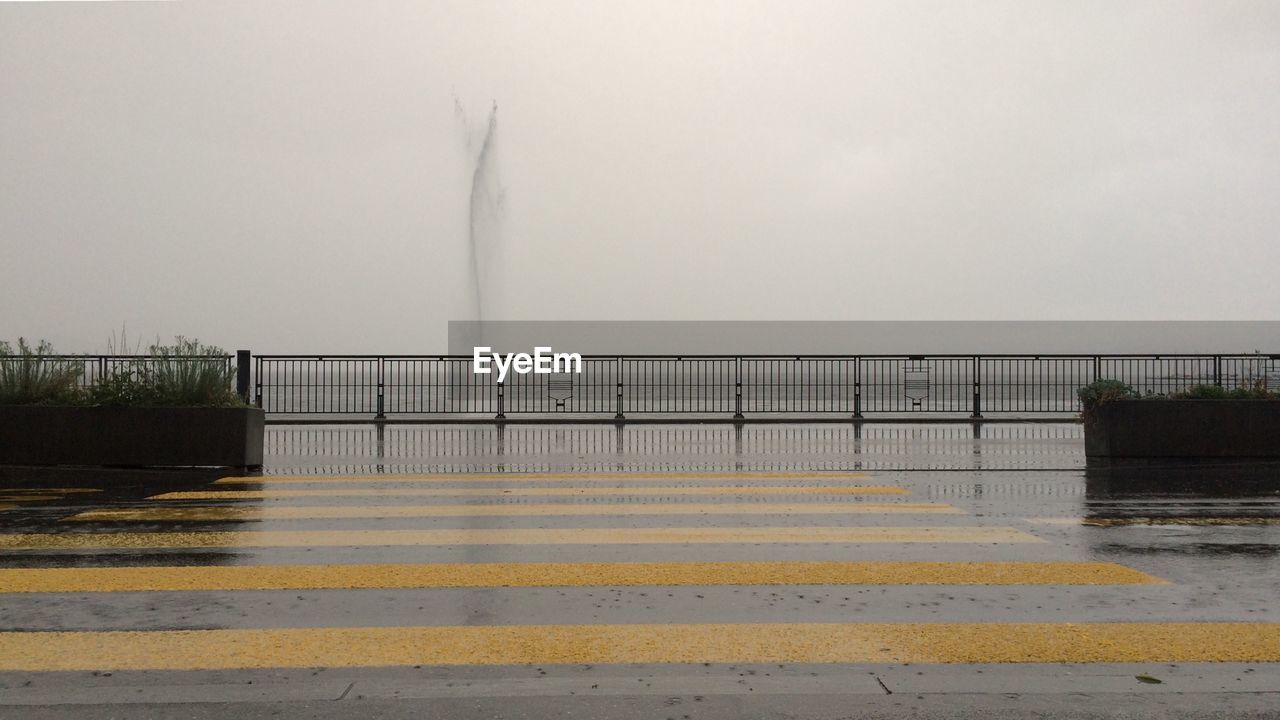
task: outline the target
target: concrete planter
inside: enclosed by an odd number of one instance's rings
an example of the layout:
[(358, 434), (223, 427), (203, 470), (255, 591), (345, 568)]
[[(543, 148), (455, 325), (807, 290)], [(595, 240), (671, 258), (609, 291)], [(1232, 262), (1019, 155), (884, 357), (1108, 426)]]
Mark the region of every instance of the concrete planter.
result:
[(1184, 458), (1280, 457), (1280, 401), (1270, 400), (1123, 400), (1104, 403), (1089, 412), (1084, 422), (1086, 455), (1090, 457), (1143, 458), (1172, 457)]
[(0, 406), (0, 464), (13, 465), (186, 466), (260, 467), (263, 461), (264, 411), (255, 408), (16, 406)]

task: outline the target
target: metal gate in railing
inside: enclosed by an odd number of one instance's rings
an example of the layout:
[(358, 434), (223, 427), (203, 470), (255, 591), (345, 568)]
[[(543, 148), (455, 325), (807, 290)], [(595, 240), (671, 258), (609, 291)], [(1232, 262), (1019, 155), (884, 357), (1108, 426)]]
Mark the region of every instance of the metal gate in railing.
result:
[(1164, 394), (1202, 385), (1234, 387), (1263, 383), (1274, 386), (1280, 366), (1279, 355), (804, 355), (583, 356), (580, 372), (568, 374), (509, 374), (504, 382), (472, 371), (472, 356), (256, 356), (253, 366), (253, 401), (276, 416), (453, 417), (463, 416), (518, 417), (556, 413), (567, 416), (744, 417), (751, 416), (846, 417), (921, 415), (987, 417), (1072, 415), (1079, 411), (1076, 389), (1101, 378), (1126, 381), (1140, 393)]

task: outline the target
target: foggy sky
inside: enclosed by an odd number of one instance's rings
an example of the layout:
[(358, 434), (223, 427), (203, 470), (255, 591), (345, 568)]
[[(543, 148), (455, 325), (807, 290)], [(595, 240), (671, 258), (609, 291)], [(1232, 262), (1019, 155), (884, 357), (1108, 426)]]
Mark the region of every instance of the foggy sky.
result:
[(0, 3), (0, 338), (47, 337), (65, 351), (101, 350), (113, 329), (150, 339), (181, 334), (256, 352), (443, 352), (449, 320), (469, 319), (467, 220), (474, 158), (455, 106), (478, 118), (498, 104), (492, 175), (503, 202), (485, 259), (487, 317), (510, 320), (1068, 320), (1275, 319), (1280, 302), (1280, 2), (1200, 2), (793, 2), (546, 2)]

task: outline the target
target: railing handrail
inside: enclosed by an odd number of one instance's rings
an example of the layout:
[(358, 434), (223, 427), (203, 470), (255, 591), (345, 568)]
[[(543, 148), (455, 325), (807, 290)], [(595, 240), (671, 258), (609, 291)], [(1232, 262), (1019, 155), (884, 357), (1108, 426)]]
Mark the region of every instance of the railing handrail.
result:
[(235, 355), (159, 355), (143, 354), (129, 355), (109, 354), (105, 355), (85, 354), (28, 355), (15, 354), (0, 356), (0, 359), (15, 360), (27, 359), (32, 360), (154, 360), (164, 359), (195, 360), (203, 359), (212, 360), (229, 360), (234, 359)]
[[(742, 359), (800, 360), (815, 359), (904, 359), (908, 358), (939, 359), (1060, 359), (1125, 358), (1173, 359), (1231, 357), (1250, 357), (1280, 359), (1280, 353), (1241, 352), (1237, 353), (898, 353), (894, 354), (874, 353), (830, 354), (755, 354), (580, 354), (584, 360), (653, 359), (686, 360), (717, 359), (729, 360)], [(375, 360), (415, 359), (446, 360), (473, 360), (473, 355), (405, 354), (254, 354), (255, 358), (266, 360), (356, 360), (360, 359)]]
[[(1241, 358), (1280, 359), (1280, 353), (1252, 352), (1228, 352), (1224, 353), (879, 353), (817, 354), (581, 354), (583, 360), (609, 361), (634, 359), (641, 360), (761, 360), (914, 359), (1081, 359), (1107, 358), (1186, 359)], [(253, 354), (254, 359), (269, 360), (431, 360), (468, 361), (475, 359), (471, 355), (406, 354)], [(234, 360), (236, 355), (74, 354), (34, 355), (9, 354), (0, 358), (11, 360), (153, 360), (164, 359), (197, 360), (205, 359)]]

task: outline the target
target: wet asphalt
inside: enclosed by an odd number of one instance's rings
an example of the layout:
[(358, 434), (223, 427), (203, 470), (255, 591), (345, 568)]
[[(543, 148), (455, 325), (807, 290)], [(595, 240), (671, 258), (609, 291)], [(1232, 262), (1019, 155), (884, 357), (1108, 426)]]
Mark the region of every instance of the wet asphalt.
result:
[[(241, 567), (311, 565), (727, 562), (1106, 563), (1145, 573), (1159, 584), (949, 584), (805, 585), (744, 584), (541, 587), (415, 587), (75, 592), (10, 592), (0, 584), (0, 634), (139, 632), (414, 627), (772, 624), (909, 624), (1276, 623), (1280, 580), (1280, 463), (1085, 462), (1079, 425), (1030, 423), (998, 425), (416, 426), (269, 427), (263, 475), (228, 484), (230, 472), (5, 468), (0, 474), (0, 535), (17, 538), (0, 550), (0, 570)], [(292, 667), (284, 654), (281, 667), (149, 667), (144, 660), (66, 670), (32, 668), (0, 655), (0, 717), (348, 717), (357, 702), (385, 717), (666, 717), (1131, 716), (1265, 716), (1280, 707), (1280, 646), (1245, 662), (1166, 662), (1157, 651), (1131, 662), (802, 662), (761, 663), (752, 657), (707, 663), (575, 663), (549, 651), (545, 663)], [(644, 529), (1011, 528), (1028, 542), (737, 542), (617, 544), (615, 530)], [(380, 515), (352, 518), (295, 517), (218, 521), (169, 520), (119, 521), (68, 520), (85, 511), (167, 508), (291, 508), (516, 505), (591, 504), (599, 513), (567, 515)], [(497, 532), (507, 530), (596, 531), (598, 541), (570, 544), (358, 543), (359, 533), (382, 530)], [(21, 538), (69, 533), (139, 535), (139, 546), (59, 549), (32, 546)], [(166, 493), (336, 488), (369, 494), (163, 500)], [(804, 513), (803, 505), (943, 504), (960, 513)], [(680, 514), (680, 503), (799, 504), (798, 512)], [(147, 547), (156, 534), (205, 535), (228, 532), (230, 540), (196, 547)], [(578, 496), (518, 495), (519, 489), (615, 487), (617, 494)], [(813, 494), (826, 485), (898, 488), (903, 495)], [(268, 546), (260, 538), (305, 531), (322, 540), (306, 546)], [(396, 495), (428, 484), (437, 489), (493, 490), (493, 495)], [(796, 488), (763, 496), (743, 490), (691, 496), (688, 488)], [(618, 505), (653, 509), (654, 514), (609, 514)], [(627, 486), (670, 489), (627, 495)], [(310, 475), (351, 478), (308, 482)]]

